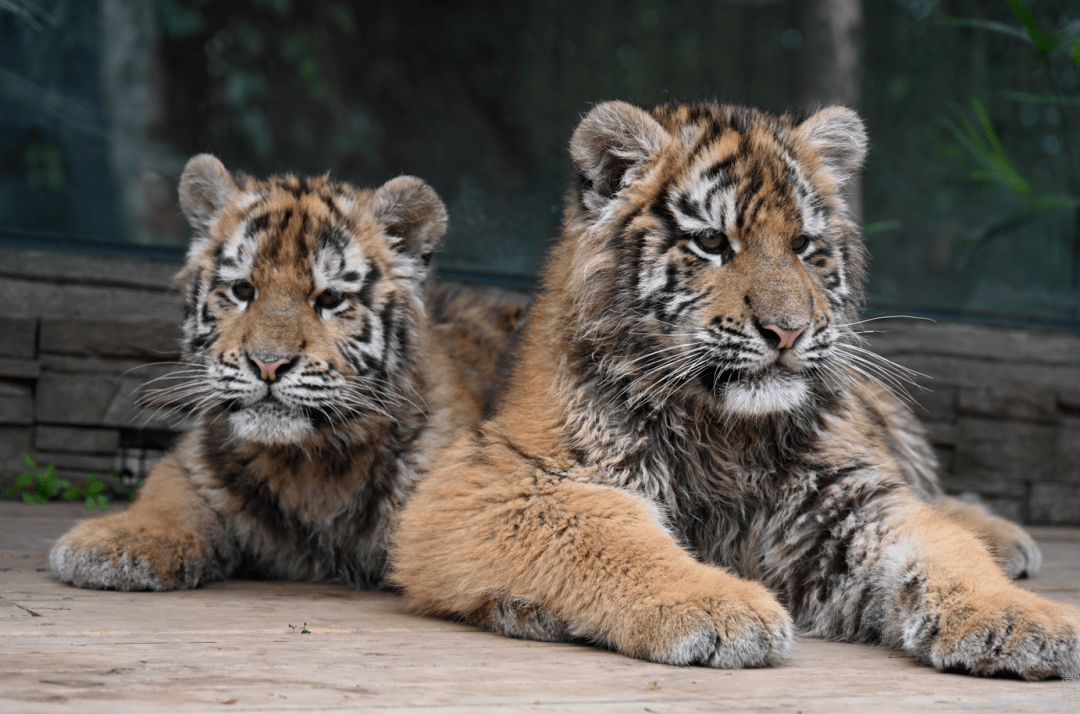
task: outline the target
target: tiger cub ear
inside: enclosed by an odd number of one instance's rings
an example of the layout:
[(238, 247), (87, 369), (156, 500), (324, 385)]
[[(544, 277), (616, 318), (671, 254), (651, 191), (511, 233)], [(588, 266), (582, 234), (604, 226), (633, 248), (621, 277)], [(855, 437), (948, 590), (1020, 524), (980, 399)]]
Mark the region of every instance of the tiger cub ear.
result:
[(389, 181), (375, 191), (372, 207), (374, 216), (383, 226), (390, 239), (409, 252), (421, 257), (426, 261), (439, 246), (447, 230), (448, 218), (446, 208), (434, 189), (421, 179), (411, 176), (401, 176)]
[(851, 109), (841, 106), (830, 106), (820, 110), (798, 125), (796, 132), (798, 140), (813, 151), (820, 162), (813, 172), (823, 172), (838, 184), (843, 184), (852, 178), (860, 169), (866, 156), (868, 148), (868, 136), (862, 119)]
[(622, 101), (612, 101), (597, 105), (579, 124), (570, 142), (570, 155), (577, 169), (591, 185), (592, 189), (605, 199), (611, 197), (623, 186), (631, 183), (634, 178), (634, 170), (642, 166), (659, 153), (668, 134), (658, 122), (645, 110)]
[(220, 160), (209, 154), (201, 154), (191, 158), (186, 164), (179, 183), (179, 198), (182, 209), (192, 227), (197, 231), (206, 232), (215, 215), (239, 196), (241, 191)]

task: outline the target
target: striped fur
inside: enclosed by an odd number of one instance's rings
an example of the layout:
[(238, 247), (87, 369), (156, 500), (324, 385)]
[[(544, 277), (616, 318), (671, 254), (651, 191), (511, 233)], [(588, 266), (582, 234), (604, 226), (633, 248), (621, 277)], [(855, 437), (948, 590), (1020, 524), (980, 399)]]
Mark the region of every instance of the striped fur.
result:
[(646, 111), (620, 102), (596, 106), (576, 130), (570, 149), (578, 175), (567, 197), (561, 237), (549, 259), (516, 365), (496, 413), (473, 434), (462, 436), (421, 483), (404, 511), (391, 549), (392, 579), (418, 608), (471, 621), (506, 635), (546, 640), (583, 639), (638, 657), (674, 664), (745, 667), (779, 664), (787, 658), (796, 631), (899, 648), (925, 664), (983, 675), (1011, 673), (1034, 680), (1080, 669), (1080, 619), (1075, 609), (1039, 598), (1011, 584), (994, 551), (1015, 571), (1037, 568), (1037, 549), (1017, 527), (942, 497), (922, 430), (889, 393), (874, 382), (855, 333), (862, 297), (866, 252), (838, 189), (861, 165), (867, 142), (861, 120), (849, 110), (833, 106), (803, 119), (714, 104), (669, 105)]
[[(194, 403), (199, 424), (152, 471), (134, 504), (127, 511), (81, 522), (55, 545), (49, 562), (61, 580), (83, 587), (128, 590), (185, 588), (240, 572), (281, 579), (337, 581), (364, 588), (382, 584), (388, 537), (395, 516), (417, 479), (456, 432), (477, 422), (501, 355), (507, 350), (521, 305), (456, 289), (429, 290), (429, 260), (446, 230), (446, 212), (436, 193), (418, 178), (400, 177), (375, 190), (361, 190), (320, 177), (275, 176), (265, 181), (230, 175), (216, 158), (204, 154), (189, 161), (180, 184), (180, 201), (195, 233), (179, 282), (186, 298), (183, 380), (159, 395)], [(429, 321), (426, 302), (439, 311), (439, 320)]]

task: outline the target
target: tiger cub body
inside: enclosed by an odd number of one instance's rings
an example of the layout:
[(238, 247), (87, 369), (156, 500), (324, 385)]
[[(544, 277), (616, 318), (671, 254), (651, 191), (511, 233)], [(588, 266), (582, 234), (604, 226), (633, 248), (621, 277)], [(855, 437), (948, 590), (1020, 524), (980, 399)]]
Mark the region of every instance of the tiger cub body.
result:
[[(452, 291), (431, 292), (428, 278), (430, 258), (446, 230), (446, 210), (435, 192), (418, 178), (400, 177), (373, 191), (330, 182), (326, 177), (276, 176), (264, 181), (229, 174), (217, 159), (204, 154), (189, 161), (180, 183), (180, 202), (193, 228), (193, 242), (179, 280), (187, 305), (183, 328), (184, 382), (165, 395), (189, 401), (198, 413), (197, 424), (152, 470), (133, 505), (125, 511), (81, 522), (56, 543), (49, 560), (59, 579), (82, 587), (133, 590), (188, 588), (240, 572), (278, 579), (338, 581), (362, 588), (381, 585), (385, 571), (387, 542), (396, 514), (418, 478), (457, 431), (477, 421), (499, 356), (506, 349), (520, 306)], [(429, 320), (426, 302), (438, 302), (445, 319)]]
[(776, 665), (788, 657), (796, 632), (897, 647), (924, 664), (982, 674), (1011, 673), (1033, 680), (1080, 669), (1080, 617), (1075, 609), (1019, 589), (1007, 576), (1037, 570), (1039, 551), (1019, 527), (941, 495), (931, 451), (916, 422), (891, 395), (866, 378), (868, 357), (853, 334), (862, 300), (866, 252), (839, 190), (863, 162), (866, 132), (854, 112), (833, 106), (803, 119), (714, 104), (667, 105), (648, 111), (616, 101), (598, 106), (579, 124), (570, 146), (578, 177), (567, 195), (561, 238), (550, 256), (512, 375), (492, 417), (457, 442), (424, 479), (403, 512), (391, 549), (392, 579), (424, 611), (458, 617), (506, 635), (544, 640), (582, 639), (653, 661), (731, 668)]

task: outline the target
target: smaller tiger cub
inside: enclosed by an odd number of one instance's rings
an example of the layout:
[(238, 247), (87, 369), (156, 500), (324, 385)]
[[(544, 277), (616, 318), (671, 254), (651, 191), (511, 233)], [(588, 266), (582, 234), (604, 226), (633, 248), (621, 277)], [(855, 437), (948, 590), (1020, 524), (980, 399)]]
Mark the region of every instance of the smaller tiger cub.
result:
[[(448, 227), (446, 209), (433, 189), (417, 177), (401, 176), (372, 191), (318, 177), (275, 176), (263, 181), (229, 173), (213, 155), (198, 155), (189, 161), (180, 180), (180, 203), (195, 233), (179, 281), (186, 303), (182, 345), (187, 379), (170, 394), (194, 404), (198, 424), (154, 467), (133, 505), (125, 511), (81, 522), (59, 540), (49, 556), (52, 568), (61, 581), (85, 588), (128, 590), (184, 589), (242, 572), (278, 579), (340, 582), (362, 588), (383, 583), (388, 538), (397, 514), (417, 480), (452, 436), (480, 418), (488, 386), (522, 309), (520, 304), (429, 289), (430, 260)], [(428, 301), (444, 312), (440, 325), (428, 320)]]

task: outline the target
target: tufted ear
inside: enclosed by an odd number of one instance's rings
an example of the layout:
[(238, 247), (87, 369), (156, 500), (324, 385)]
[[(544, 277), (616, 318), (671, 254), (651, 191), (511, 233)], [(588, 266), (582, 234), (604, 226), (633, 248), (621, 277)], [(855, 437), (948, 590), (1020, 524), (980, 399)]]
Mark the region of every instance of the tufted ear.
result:
[(446, 208), (434, 189), (421, 179), (411, 176), (401, 176), (387, 182), (375, 192), (372, 207), (374, 216), (380, 222), (391, 239), (397, 238), (400, 247), (427, 260), (439, 246), (447, 230), (448, 218)]
[(801, 143), (810, 147), (818, 156), (822, 162), (819, 170), (824, 170), (837, 182), (841, 184), (853, 177), (862, 166), (868, 149), (868, 138), (864, 123), (853, 110), (840, 106), (830, 106), (818, 111), (800, 124), (795, 131)]
[(235, 200), (241, 191), (220, 160), (209, 154), (200, 154), (190, 159), (186, 164), (179, 183), (179, 198), (182, 209), (192, 227), (197, 231), (206, 231), (215, 215), (231, 202)]
[(597, 105), (579, 124), (570, 142), (570, 154), (577, 169), (592, 185), (593, 190), (605, 197), (613, 196), (627, 181), (634, 169), (643, 165), (659, 153), (668, 134), (648, 112), (625, 102), (613, 101)]

